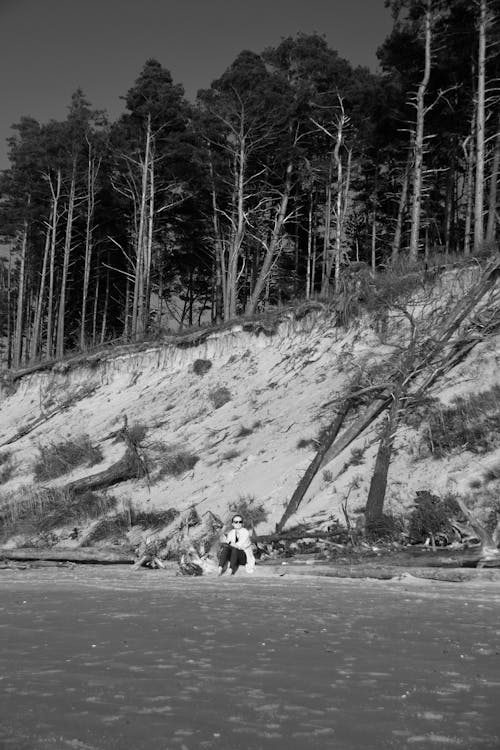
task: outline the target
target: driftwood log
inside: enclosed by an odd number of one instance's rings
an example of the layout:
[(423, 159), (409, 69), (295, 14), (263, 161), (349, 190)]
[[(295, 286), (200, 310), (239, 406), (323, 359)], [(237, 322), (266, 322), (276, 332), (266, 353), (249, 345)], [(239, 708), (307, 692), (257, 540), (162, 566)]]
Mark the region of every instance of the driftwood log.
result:
[(325, 566), (313, 565), (286, 564), (279, 567), (276, 572), (280, 575), (296, 575), (356, 579), (367, 578), (383, 580), (399, 579), (404, 576), (447, 582), (486, 581), (500, 582), (500, 573), (499, 569), (452, 568), (413, 567), (409, 569), (402, 567), (378, 565), (330, 565)]
[(69, 548), (65, 549), (61, 548), (50, 549), (36, 548), (20, 548), (16, 549), (4, 548), (0, 548), (0, 559), (19, 561), (46, 561), (69, 562), (92, 564), (130, 564), (135, 563), (136, 559), (135, 555), (131, 552), (127, 552), (110, 548), (92, 548)]

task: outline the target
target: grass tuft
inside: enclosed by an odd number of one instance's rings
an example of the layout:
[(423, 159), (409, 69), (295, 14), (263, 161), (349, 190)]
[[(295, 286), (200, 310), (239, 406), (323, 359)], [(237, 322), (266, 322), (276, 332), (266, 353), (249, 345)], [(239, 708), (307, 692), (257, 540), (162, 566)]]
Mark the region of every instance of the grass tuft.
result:
[(180, 476), (193, 468), (199, 460), (198, 456), (184, 450), (179, 450), (162, 457), (159, 461), (159, 466), (154, 479), (157, 481), (167, 476), (179, 477)]
[(311, 438), (305, 439), (307, 438), (301, 438), (297, 443), (297, 449), (304, 450), (304, 449), (308, 449), (312, 447), (316, 447), (317, 443), (315, 439)]
[(202, 359), (198, 359), (193, 362), (192, 369), (195, 374), (201, 377), (207, 373), (212, 367), (212, 363), (210, 360)]
[(215, 409), (219, 409), (220, 408), (230, 401), (232, 397), (230, 392), (227, 387), (221, 386), (210, 391), (209, 398)]

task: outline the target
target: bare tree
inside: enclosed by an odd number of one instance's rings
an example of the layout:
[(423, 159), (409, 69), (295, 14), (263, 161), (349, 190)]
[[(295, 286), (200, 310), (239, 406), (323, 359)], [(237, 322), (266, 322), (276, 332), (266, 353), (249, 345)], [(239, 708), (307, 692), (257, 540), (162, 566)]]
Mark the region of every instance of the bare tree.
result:
[(28, 196), (27, 201), (26, 210), (21, 239), (21, 254), (18, 286), (17, 305), (14, 334), (12, 363), (14, 368), (19, 368), (21, 364), (23, 335), (24, 327), (25, 293), (25, 281), (27, 257), (28, 232), (29, 228), (28, 211), (32, 198)]
[(426, 110), (425, 105), (425, 96), (430, 77), (431, 65), (432, 19), (432, 0), (426, 0), (425, 6), (424, 25), (425, 50), (424, 57), (424, 67), (423, 76), (418, 88), (415, 100), (416, 114), (416, 124), (414, 146), (414, 159), (412, 189), (411, 222), (409, 255), (410, 263), (415, 262), (418, 256), (422, 199), (423, 166), (424, 146), (424, 127)]
[(486, 32), (488, 23), (487, 6), (487, 0), (479, 0), (478, 37), (477, 86), (476, 125), (476, 163), (475, 186), (474, 217), (474, 250), (478, 251), (482, 245), (484, 237), (484, 223), (483, 219), (484, 203), (484, 175), (485, 153), (485, 92), (486, 58)]
[(82, 351), (86, 349), (86, 324), (90, 274), (93, 248), (94, 216), (96, 199), (95, 198), (96, 183), (101, 161), (97, 160), (93, 152), (93, 146), (87, 136), (88, 151), (87, 166), (87, 208), (85, 238), (85, 251), (83, 283), (81, 313), (80, 332), (80, 347)]
[(342, 96), (338, 96), (339, 110), (336, 116), (333, 130), (311, 118), (314, 125), (328, 136), (334, 143), (331, 166), (335, 165), (336, 175), (336, 189), (334, 214), (335, 220), (335, 235), (333, 253), (330, 249), (330, 225), (332, 209), (331, 181), (332, 171), (330, 167), (330, 176), (327, 187), (327, 193), (325, 213), (325, 249), (324, 272), (322, 284), (322, 294), (327, 295), (333, 269), (334, 273), (335, 291), (339, 292), (340, 274), (340, 269), (344, 236), (344, 227), (349, 195), (351, 168), (352, 150), (346, 147), (345, 140), (346, 130), (349, 125), (350, 119), (345, 112)]
[(73, 161), (69, 194), (68, 199), (65, 238), (62, 275), (59, 302), (57, 327), (56, 342), (56, 358), (62, 358), (64, 353), (65, 333), (65, 324), (66, 304), (67, 284), (70, 254), (71, 250), (75, 204), (76, 180), (76, 157)]

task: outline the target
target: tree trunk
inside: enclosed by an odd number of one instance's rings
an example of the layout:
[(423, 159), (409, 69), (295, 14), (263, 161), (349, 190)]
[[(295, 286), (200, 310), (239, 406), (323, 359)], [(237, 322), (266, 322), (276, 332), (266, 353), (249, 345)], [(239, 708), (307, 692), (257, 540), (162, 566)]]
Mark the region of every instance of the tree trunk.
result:
[(87, 210), (85, 240), (85, 255), (81, 313), (80, 336), (80, 349), (83, 351), (86, 347), (86, 328), (87, 306), (93, 245), (93, 221), (95, 206), (95, 185), (97, 176), (98, 168), (92, 155), (92, 147), (89, 142), (87, 177)]
[(235, 152), (233, 161), (234, 165), (234, 179), (232, 228), (227, 265), (227, 273), (225, 281), (226, 292), (225, 299), (224, 319), (229, 320), (235, 318), (237, 313), (238, 289), (238, 263), (241, 256), (241, 250), (246, 229), (245, 206), (245, 194), (244, 190), (246, 165), (246, 143), (243, 128), (244, 121), (242, 116), (239, 138), (239, 149)]
[(418, 255), (422, 200), (423, 168), (425, 107), (424, 100), (430, 76), (431, 66), (431, 49), (432, 27), (431, 22), (432, 0), (426, 0), (425, 21), (425, 57), (423, 78), (418, 88), (416, 99), (416, 108), (417, 112), (414, 151), (414, 163), (413, 186), (410, 241), (409, 256), (410, 264), (416, 262)]
[(403, 228), (403, 223), (407, 204), (409, 181), (411, 162), (411, 152), (409, 152), (402, 183), (395, 229), (394, 236), (391, 248), (391, 263), (393, 264), (398, 260), (401, 249), (401, 244)]
[(117, 550), (116, 548), (94, 548), (90, 547), (86, 548), (79, 547), (65, 549), (57, 548), (53, 549), (31, 548), (21, 548), (17, 549), (7, 548), (0, 548), (0, 559), (18, 561), (44, 561), (67, 562), (90, 564), (100, 563), (103, 564), (130, 564), (134, 563), (136, 559), (134, 554), (130, 552)]
[(49, 271), (49, 285), (47, 307), (46, 353), (46, 358), (51, 359), (53, 355), (53, 344), (55, 340), (55, 336), (53, 318), (54, 304), (55, 266), (56, 245), (58, 218), (58, 210), (61, 187), (61, 170), (59, 169), (57, 173), (57, 178), (55, 190), (51, 180), (50, 187), (52, 195), (52, 220)]
[[(106, 284), (104, 304), (103, 313), (101, 323), (100, 345), (104, 343), (106, 337), (107, 317), (109, 303), (110, 285), (110, 281), (109, 266), (106, 271)], [(109, 265), (109, 258), (108, 260), (108, 267)]]
[(215, 285), (214, 292), (215, 296), (214, 305), (214, 313), (213, 318), (215, 323), (221, 322), (223, 318), (225, 306), (226, 287), (223, 281), (226, 277), (226, 269), (225, 256), (219, 217), (212, 156), (210, 147), (208, 147), (209, 161), (209, 170), (211, 189), (212, 215), (212, 224), (214, 233), (215, 253), (214, 263), (215, 267)]
[(136, 255), (133, 304), (131, 332), (135, 339), (139, 339), (145, 331), (145, 267), (147, 251), (146, 229), (149, 175), (151, 146), (151, 117), (148, 113), (144, 159), (142, 166), (142, 176), (141, 199), (139, 217), (139, 223), (136, 241)]
[(25, 298), (25, 283), (27, 252), (28, 228), (28, 222), (27, 211), (30, 204), (30, 197), (28, 197), (26, 212), (24, 223), (21, 246), (21, 258), (19, 276), (17, 302), (17, 309), (15, 323), (13, 355), (13, 364), (14, 368), (19, 368), (21, 364), (24, 320)]
[(486, 232), (486, 241), (490, 246), (494, 243), (496, 238), (497, 218), (497, 196), (498, 176), (500, 164), (500, 114), (497, 121), (497, 132), (495, 142), (492, 167), (491, 172), (489, 186), (488, 209), (488, 218)]
[(475, 135), (476, 112), (474, 109), (471, 121), (471, 125), (470, 136), (466, 140), (463, 145), (466, 161), (466, 171), (464, 192), (465, 196), (464, 242), (463, 251), (465, 257), (471, 256), (472, 223), (473, 216), (474, 180), (475, 150), (473, 146), (473, 142)]
[(478, 67), (477, 80), (478, 84), (477, 99), (476, 156), (476, 170), (474, 212), (474, 251), (477, 252), (481, 249), (484, 237), (483, 211), (484, 207), (484, 170), (485, 148), (485, 80), (486, 46), (487, 4), (487, 0), (480, 0), (479, 34), (478, 55)]
[(324, 230), (323, 247), (322, 277), (321, 282), (321, 294), (327, 297), (329, 289), (329, 282), (332, 264), (331, 257), (331, 225), (332, 203), (332, 181), (333, 159), (333, 153), (330, 159), (328, 178), (326, 189), (324, 212), (324, 222), (325, 226)]
[(312, 189), (310, 195), (308, 218), (307, 245), (307, 256), (306, 279), (306, 299), (310, 299), (313, 284), (312, 273), (312, 246), (313, 224), (313, 203), (314, 199)]
[(400, 413), (402, 400), (405, 396), (410, 382), (409, 377), (414, 367), (415, 353), (415, 338), (416, 332), (413, 325), (411, 339), (407, 350), (404, 354), (394, 386), (392, 394), (392, 400), (382, 432), (376, 457), (374, 470), (371, 481), (368, 496), (365, 515), (366, 521), (366, 532), (371, 533), (376, 533), (377, 527), (383, 517), (383, 509), (386, 491), (388, 474)]
[(50, 217), (47, 227), (46, 238), (38, 294), (35, 315), (33, 323), (33, 330), (30, 348), (30, 362), (34, 362), (39, 355), (39, 348), (42, 330), (42, 315), (45, 293), (45, 284), (51, 235), (51, 224), (52, 217)]
[(350, 408), (350, 402), (348, 398), (343, 404), (335, 419), (331, 424), (325, 436), (322, 444), (316, 455), (304, 474), (292, 496), (281, 518), (276, 526), (276, 532), (281, 532), (289, 518), (296, 512), (305, 494), (321, 465), (323, 458), (337, 436), (341, 428), (345, 418)]
[(56, 358), (62, 358), (64, 354), (65, 334), (66, 297), (67, 287), (67, 281), (72, 238), (72, 231), (74, 212), (76, 181), (76, 159), (73, 163), (72, 175), (68, 205), (68, 210), (66, 228), (64, 251), (63, 268), (61, 284), (57, 329), (56, 350)]
[(273, 264), (278, 254), (282, 231), (286, 218), (287, 208), (291, 190), (292, 182), (293, 164), (291, 159), (287, 165), (285, 182), (271, 237), (267, 245), (265, 257), (260, 272), (253, 290), (247, 304), (246, 315), (254, 314), (260, 297), (270, 273)]

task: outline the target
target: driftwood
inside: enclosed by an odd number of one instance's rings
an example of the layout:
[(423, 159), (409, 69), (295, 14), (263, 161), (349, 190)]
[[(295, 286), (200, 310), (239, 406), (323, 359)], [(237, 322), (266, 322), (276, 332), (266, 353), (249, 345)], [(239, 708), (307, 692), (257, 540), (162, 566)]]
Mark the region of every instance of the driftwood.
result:
[[(311, 539), (331, 541), (339, 555), (344, 561), (348, 561), (350, 566), (358, 566), (375, 565), (385, 567), (401, 567), (405, 568), (422, 567), (456, 568), (481, 566), (484, 561), (484, 554), (481, 544), (473, 547), (435, 548), (420, 546), (409, 546), (400, 550), (383, 553), (378, 553), (370, 551), (359, 552), (343, 545), (335, 544), (330, 533), (326, 532), (319, 532), (315, 534), (309, 533), (296, 534), (292, 537), (287, 535), (288, 542), (299, 539)], [(284, 539), (284, 535), (274, 534), (259, 538), (259, 544)], [(308, 559), (312, 563), (320, 565), (326, 563), (323, 559), (321, 563), (310, 554), (304, 554), (300, 559), (304, 562)], [(496, 561), (492, 559), (487, 567), (500, 567), (500, 559)], [(293, 564), (300, 556), (293, 556), (287, 560)], [(333, 560), (332, 564), (336, 564)]]
[(479, 567), (500, 567), (500, 519), (498, 522), (495, 530), (491, 533), (487, 530), (476, 516), (469, 510), (462, 498), (456, 498), (460, 508), (468, 520), (472, 528), (481, 541), (481, 556), (479, 562)]
[(0, 548), (0, 559), (20, 561), (52, 561), (69, 562), (93, 564), (126, 564), (135, 563), (136, 559), (132, 552), (127, 552), (110, 548), (69, 548), (65, 549), (61, 548), (48, 549), (38, 548), (20, 548), (16, 549), (6, 548)]
[(448, 582), (485, 581), (500, 582), (500, 571), (485, 569), (472, 569), (462, 568), (458, 569), (422, 567), (413, 567), (409, 569), (379, 565), (330, 565), (321, 567), (317, 565), (296, 565), (288, 564), (280, 566), (279, 571), (280, 576), (288, 574), (295, 575), (357, 579), (368, 578), (384, 580), (399, 579), (406, 577), (418, 578)]

